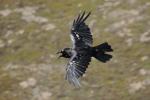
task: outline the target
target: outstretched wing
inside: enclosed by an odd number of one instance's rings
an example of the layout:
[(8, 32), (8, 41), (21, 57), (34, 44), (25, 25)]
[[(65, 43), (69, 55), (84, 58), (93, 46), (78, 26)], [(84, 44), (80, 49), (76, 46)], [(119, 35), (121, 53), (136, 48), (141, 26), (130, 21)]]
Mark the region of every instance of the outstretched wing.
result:
[(85, 73), (87, 67), (88, 67), (90, 60), (91, 62), (91, 57), (88, 53), (88, 52), (85, 51), (78, 53), (75, 51), (74, 50), (74, 54), (70, 60), (67, 66), (66, 73), (66, 78), (69, 82), (70, 83), (74, 85), (76, 87), (80, 87), (80, 83), (78, 79), (80, 77)]
[(76, 86), (77, 87), (81, 86), (80, 85), (78, 78), (82, 76), (85, 72), (87, 67), (88, 67), (89, 63), (91, 60), (91, 56), (89, 55), (87, 50), (85, 50), (85, 48), (91, 46), (93, 42), (92, 36), (89, 28), (85, 23), (85, 21), (89, 16), (91, 13), (89, 12), (86, 16), (84, 11), (81, 15), (79, 14), (78, 18), (74, 20), (71, 31), (71, 38), (73, 42), (73, 48), (74, 52), (73, 55), (70, 60), (67, 66), (66, 73), (66, 78), (69, 82), (70, 83)]
[(89, 28), (88, 25), (85, 24), (85, 20), (88, 18), (91, 13), (90, 11), (86, 16), (84, 11), (81, 15), (79, 14), (77, 19), (74, 20), (73, 23), (71, 30), (71, 39), (73, 42), (73, 46), (74, 48), (79, 47), (88, 46), (86, 45), (91, 46), (93, 42), (93, 41), (91, 33)]

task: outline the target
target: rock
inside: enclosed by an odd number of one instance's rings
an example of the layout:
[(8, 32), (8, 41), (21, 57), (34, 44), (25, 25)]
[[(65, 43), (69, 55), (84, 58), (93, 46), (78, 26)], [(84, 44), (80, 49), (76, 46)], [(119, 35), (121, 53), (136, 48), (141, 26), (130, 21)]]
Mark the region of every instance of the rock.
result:
[(9, 15), (10, 13), (14, 12), (21, 13), (22, 16), (21, 17), (22, 19), (28, 22), (35, 22), (40, 23), (44, 23), (48, 22), (48, 19), (44, 17), (35, 15), (35, 14), (38, 9), (38, 7), (34, 7), (26, 6), (27, 7), (12, 9), (13, 10), (7, 9), (5, 9), (0, 11), (0, 15), (1, 15), (5, 17)]
[(32, 100), (50, 100), (50, 98), (52, 95), (52, 93), (48, 91), (42, 91), (41, 88), (37, 87), (33, 89), (32, 94), (33, 98), (32, 96)]
[[(125, 20), (121, 20), (121, 21), (113, 23), (113, 24), (104, 29), (104, 31), (106, 31), (106, 32), (113, 32), (116, 33), (116, 31), (120, 37), (124, 37), (124, 33), (121, 32), (119, 32), (121, 29), (123, 29), (123, 27), (125, 27), (126, 26), (126, 21)], [(118, 30), (120, 30), (118, 31)], [(121, 34), (120, 33), (121, 33)]]
[(41, 95), (41, 100), (49, 100), (52, 95), (52, 93), (50, 92), (44, 91), (46, 92), (42, 92)]
[(150, 79), (147, 79), (144, 81), (145, 85), (150, 85)]
[(16, 34), (18, 35), (22, 35), (25, 31), (26, 30), (19, 30)]
[(26, 21), (28, 22), (32, 22), (43, 23), (48, 22), (48, 19), (44, 17), (38, 16), (35, 15), (36, 12), (38, 8), (36, 7), (30, 7), (26, 6), (28, 7), (18, 8), (13, 11), (16, 12), (23, 14), (22, 15), (22, 17), (21, 18)]
[(49, 24), (43, 25), (42, 28), (43, 29), (47, 31), (55, 29), (56, 27), (54, 24), (50, 23)]
[(20, 82), (19, 84), (22, 88), (26, 88), (35, 86), (37, 82), (34, 78), (30, 78), (25, 81)]
[(8, 39), (8, 45), (11, 45), (14, 41), (14, 39), (10, 39), (9, 41)]
[(150, 75), (150, 70), (142, 69), (140, 69), (139, 72), (140, 75)]
[(4, 69), (5, 70), (12, 70), (20, 68), (18, 67), (20, 66), (10, 63), (6, 65)]
[(37, 82), (34, 78), (29, 78), (27, 81), (29, 86), (35, 86)]
[(142, 34), (140, 38), (140, 41), (143, 42), (149, 42), (150, 40), (150, 30), (148, 30), (148, 31)]
[(134, 93), (138, 91), (144, 89), (148, 89), (145, 87), (150, 85), (150, 79), (148, 78), (145, 79), (145, 80), (137, 82), (134, 82), (129, 85), (129, 91), (130, 93)]
[(18, 84), (23, 88), (27, 88), (28, 87), (28, 83), (25, 81), (22, 82)]
[(128, 46), (132, 46), (133, 42), (133, 39), (132, 38), (128, 38), (126, 41), (126, 42)]
[(2, 48), (6, 45), (5, 44), (1, 39), (0, 41), (0, 48)]
[(0, 15), (5, 16), (3, 17), (7, 17), (10, 13), (11, 14), (12, 11), (9, 9), (5, 9), (0, 11)]
[(136, 0), (127, 0), (128, 3), (132, 5), (133, 5), (138, 1)]
[(142, 81), (140, 82), (135, 82), (130, 84), (130, 88), (129, 91), (130, 93), (134, 93), (141, 89), (144, 89), (145, 88), (143, 82)]
[(14, 32), (12, 30), (8, 30), (5, 35), (6, 38), (13, 34)]
[(141, 56), (141, 61), (144, 61), (149, 59), (149, 57), (147, 56), (143, 56), (142, 58)]
[(139, 71), (140, 75), (146, 75), (147, 73), (148, 72), (144, 69), (140, 69)]

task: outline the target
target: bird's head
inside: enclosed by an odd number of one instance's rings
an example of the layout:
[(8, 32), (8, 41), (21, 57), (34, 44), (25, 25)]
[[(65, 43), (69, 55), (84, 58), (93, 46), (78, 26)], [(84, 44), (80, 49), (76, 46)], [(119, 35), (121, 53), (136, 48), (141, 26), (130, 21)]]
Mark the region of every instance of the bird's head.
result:
[(60, 54), (58, 58), (62, 57), (66, 58), (70, 58), (69, 51), (68, 52), (69, 48), (65, 48), (57, 52), (57, 54)]

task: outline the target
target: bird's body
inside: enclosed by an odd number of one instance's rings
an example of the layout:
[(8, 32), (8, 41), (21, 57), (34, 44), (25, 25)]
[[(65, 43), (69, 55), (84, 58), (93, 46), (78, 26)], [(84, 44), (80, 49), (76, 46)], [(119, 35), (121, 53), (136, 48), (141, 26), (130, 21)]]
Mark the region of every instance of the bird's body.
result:
[(89, 28), (84, 22), (88, 17), (90, 14), (89, 12), (85, 17), (85, 13), (84, 11), (82, 15), (79, 14), (78, 18), (75, 21), (74, 19), (73, 25), (71, 31), (71, 39), (73, 43), (73, 47), (71, 48), (65, 48), (63, 49), (59, 52), (57, 53), (61, 53), (60, 57), (69, 58), (69, 61), (67, 65), (66, 72), (66, 78), (69, 82), (69, 83), (73, 84), (77, 87), (81, 86), (80, 85), (79, 80), (78, 80), (85, 72), (91, 60), (91, 57), (95, 57), (97, 59), (102, 62), (105, 62), (111, 59), (113, 55), (107, 54), (107, 52), (111, 52), (113, 51), (110, 45), (106, 42), (94, 47), (92, 47), (93, 39)]

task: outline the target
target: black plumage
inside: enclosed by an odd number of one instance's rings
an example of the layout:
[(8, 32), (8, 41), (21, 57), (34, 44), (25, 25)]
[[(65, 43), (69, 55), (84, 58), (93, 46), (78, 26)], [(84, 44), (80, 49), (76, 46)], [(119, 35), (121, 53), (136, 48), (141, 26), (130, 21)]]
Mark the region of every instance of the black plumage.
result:
[(85, 12), (82, 12), (84, 13), (78, 15), (77, 19), (74, 20), (73, 23), (71, 30), (71, 34), (70, 34), (72, 42), (73, 42), (73, 47), (71, 48), (67, 48), (63, 49), (59, 52), (57, 52), (62, 54), (59, 57), (69, 58), (69, 61), (67, 65), (66, 72), (66, 78), (69, 82), (77, 87), (81, 86), (80, 85), (79, 80), (78, 80), (85, 72), (91, 60), (91, 57), (94, 57), (100, 61), (105, 62), (111, 59), (112, 57), (112, 55), (108, 54), (105, 53), (107, 52), (111, 52), (113, 51), (110, 45), (106, 42), (94, 47), (92, 47), (93, 40), (91, 32), (88, 26), (88, 25), (85, 24), (85, 20), (88, 18), (91, 13), (85, 14)]

